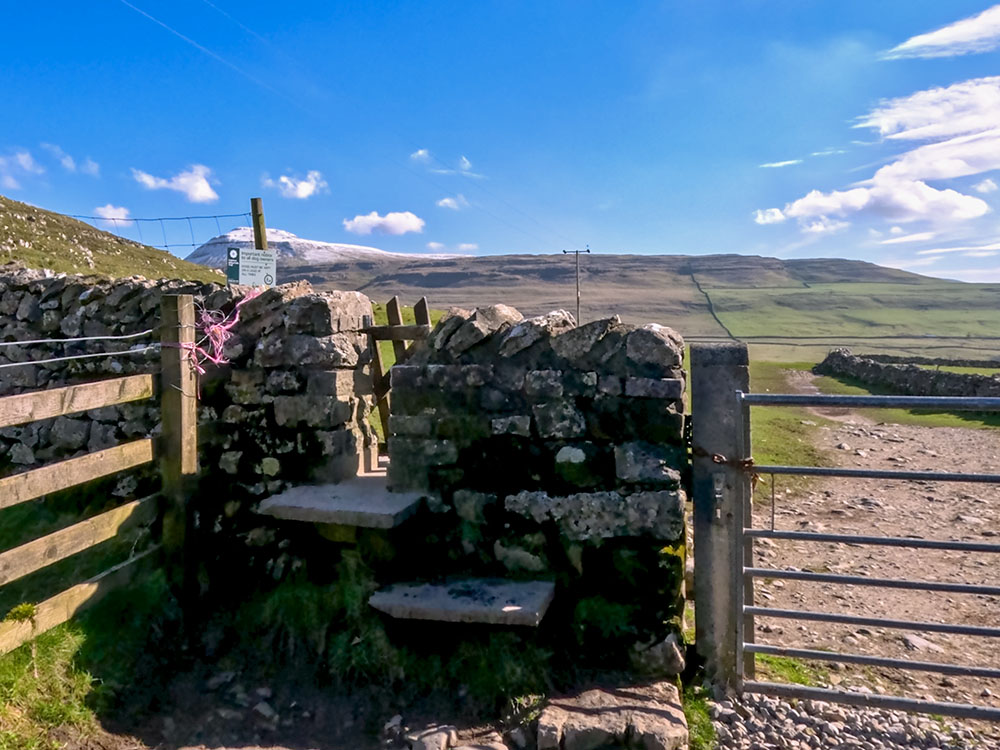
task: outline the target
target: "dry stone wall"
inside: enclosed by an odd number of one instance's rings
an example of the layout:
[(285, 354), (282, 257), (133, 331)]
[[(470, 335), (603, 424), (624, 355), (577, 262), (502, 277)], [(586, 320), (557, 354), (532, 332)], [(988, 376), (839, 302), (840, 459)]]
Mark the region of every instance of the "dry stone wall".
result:
[(1000, 377), (935, 370), (913, 364), (893, 364), (875, 360), (866, 356), (854, 356), (849, 349), (842, 348), (831, 351), (813, 370), (818, 373), (851, 377), (873, 386), (885, 388), (902, 394), (920, 396), (957, 396), (1000, 397)]
[[(372, 439), (367, 417), (371, 407), (368, 339), (358, 331), (372, 313), (371, 300), (357, 292), (315, 292), (305, 282), (272, 289), (243, 304), (226, 353), (229, 365), (210, 368), (200, 380), (199, 424), (201, 484), (194, 502), (207, 567), (204, 581), (255, 583), (246, 566), (280, 577), (294, 562), (288, 535), (295, 532), (252, 512), (260, 499), (297, 483), (339, 480), (356, 472), (362, 445)], [(248, 290), (174, 281), (152, 281), (139, 277), (116, 281), (7, 267), (0, 269), (0, 342), (8, 344), (46, 339), (125, 335), (158, 328), (162, 294), (190, 293), (206, 309), (229, 315)], [(140, 438), (160, 434), (159, 400), (151, 399), (0, 430), (0, 477)], [(136, 339), (0, 346), (0, 364), (106, 352), (107, 356), (0, 369), (0, 396), (127, 374), (159, 372), (159, 352), (125, 353), (159, 342), (159, 332)], [(156, 466), (148, 466), (70, 492), (75, 499), (64, 508), (60, 498), (47, 498), (41, 505), (62, 508), (65, 513), (91, 512), (157, 490)]]
[(616, 317), (577, 327), (571, 315), (561, 310), (527, 321), (514, 309), (500, 305), (469, 312), (455, 311), (441, 321), (421, 350), (404, 365), (392, 368), (389, 483), (393, 490), (426, 492), (433, 512), (435, 549), (427, 549), (414, 572), (430, 577), (454, 571), (510, 577), (555, 579), (559, 589), (545, 624), (561, 645), (601, 663), (621, 665), (629, 654), (642, 666), (676, 672), (679, 655), (672, 634), (679, 613), (687, 478), (683, 398), (683, 341), (673, 330), (660, 326), (628, 327)]

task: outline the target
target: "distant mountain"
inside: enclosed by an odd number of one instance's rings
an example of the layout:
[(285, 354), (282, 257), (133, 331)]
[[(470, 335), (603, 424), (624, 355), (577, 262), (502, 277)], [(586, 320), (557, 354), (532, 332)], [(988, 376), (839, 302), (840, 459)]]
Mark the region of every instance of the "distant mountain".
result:
[[(317, 241), (300, 238), (293, 233), (277, 229), (267, 228), (268, 249), (275, 252), (280, 266), (303, 264), (331, 264), (360, 261), (439, 259), (449, 258), (454, 256), (442, 255), (394, 253), (367, 246)], [(254, 248), (253, 230), (248, 227), (240, 227), (213, 238), (196, 249), (187, 257), (186, 261), (223, 269), (226, 262), (228, 249), (233, 247)]]
[[(1000, 329), (999, 286), (946, 281), (862, 261), (841, 259), (783, 259), (746, 255), (615, 255), (595, 253), (581, 258), (582, 317), (585, 321), (615, 314), (632, 323), (657, 322), (674, 327), (686, 336), (755, 336), (830, 337), (919, 335), (992, 336)], [(506, 303), (531, 316), (559, 308), (575, 311), (575, 258), (563, 255), (438, 256), (384, 252), (375, 248), (308, 241), (285, 232), (268, 229), (269, 245), (279, 253), (278, 283), (307, 279), (315, 288), (360, 290), (379, 303), (397, 294), (406, 305), (423, 296), (437, 309)], [(250, 246), (251, 230), (241, 229), (215, 239), (188, 257), (220, 266), (226, 246)]]
[(0, 196), (0, 265), (16, 260), (31, 268), (45, 268), (60, 273), (100, 274), (116, 278), (139, 275), (149, 278), (166, 278), (199, 281), (225, 281), (218, 272), (180, 259), (165, 251), (143, 245), (101, 230), (72, 218)]

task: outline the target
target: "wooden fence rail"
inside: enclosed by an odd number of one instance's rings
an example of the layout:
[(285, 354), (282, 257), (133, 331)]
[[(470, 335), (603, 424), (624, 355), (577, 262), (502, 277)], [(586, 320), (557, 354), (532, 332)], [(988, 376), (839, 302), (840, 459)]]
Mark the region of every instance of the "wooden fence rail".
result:
[[(429, 307), (426, 297), (421, 297), (413, 307), (415, 325), (405, 325), (403, 321), (402, 309), (398, 296), (394, 296), (386, 305), (388, 326), (372, 326), (365, 329), (373, 353), (372, 378), (375, 403), (383, 438), (387, 440), (389, 433), (389, 414), (390, 410), (389, 395), (390, 387), (388, 367), (379, 342), (391, 340), (395, 363), (403, 363), (412, 352), (412, 343), (408, 347), (407, 342), (414, 342), (428, 338), (431, 331), (431, 320)], [(384, 445), (379, 447), (384, 450)]]
[[(126, 583), (152, 563), (165, 561), (157, 553), (164, 551), (170, 577), (182, 598), (192, 592), (193, 566), (189, 564), (185, 542), (190, 519), (186, 501), (197, 469), (197, 389), (191, 351), (185, 346), (194, 340), (194, 309), (191, 295), (164, 295), (161, 308), (161, 353), (160, 394), (163, 431), (160, 440), (140, 439), (0, 479), (0, 510), (159, 460), (162, 483), (161, 493), (119, 506), (9, 550), (0, 554), (0, 585), (4, 585), (152, 522), (163, 514), (163, 541), (116, 565), (37, 604), (30, 622), (0, 621), (0, 654), (8, 652), (39, 634), (66, 621), (83, 608), (93, 605), (106, 593)], [(0, 398), (0, 428), (126, 403), (152, 398), (156, 392), (154, 375), (136, 375)]]

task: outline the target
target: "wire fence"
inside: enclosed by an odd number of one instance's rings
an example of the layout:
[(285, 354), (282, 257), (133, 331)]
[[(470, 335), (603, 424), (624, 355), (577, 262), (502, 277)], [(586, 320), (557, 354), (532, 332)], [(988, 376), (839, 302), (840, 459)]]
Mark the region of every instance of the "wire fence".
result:
[[(228, 219), (237, 219), (248, 228), (252, 226), (250, 212), (174, 217), (126, 217), (79, 215), (68, 215), (73, 218), (89, 222), (101, 229), (110, 230), (115, 234), (151, 247), (169, 250), (175, 248), (196, 248), (213, 238), (232, 230), (231, 226), (225, 229), (221, 220)], [(142, 231), (145, 224), (146, 232)]]

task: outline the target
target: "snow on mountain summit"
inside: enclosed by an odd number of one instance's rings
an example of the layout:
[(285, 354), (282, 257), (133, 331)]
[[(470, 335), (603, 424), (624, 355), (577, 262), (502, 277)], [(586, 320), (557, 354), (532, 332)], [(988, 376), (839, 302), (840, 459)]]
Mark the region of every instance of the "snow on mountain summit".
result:
[[(454, 256), (410, 253), (394, 253), (366, 246), (316, 241), (300, 238), (292, 233), (278, 229), (267, 228), (268, 248), (276, 253), (279, 263), (324, 264), (381, 259), (411, 259), (415, 260), (452, 257)], [(250, 248), (254, 247), (253, 232), (250, 227), (239, 227), (211, 239), (194, 250), (185, 260), (222, 269), (226, 262), (228, 249), (234, 247)]]

